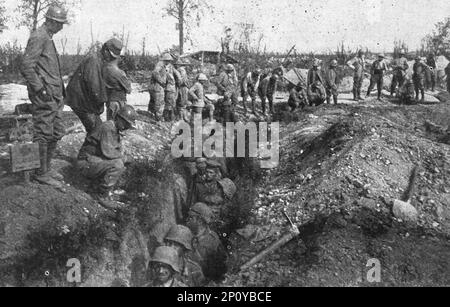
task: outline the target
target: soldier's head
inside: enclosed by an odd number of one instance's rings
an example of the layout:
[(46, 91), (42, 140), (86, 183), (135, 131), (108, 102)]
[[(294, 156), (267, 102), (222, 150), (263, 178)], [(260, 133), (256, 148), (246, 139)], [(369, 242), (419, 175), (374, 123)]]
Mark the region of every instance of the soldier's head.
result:
[(188, 216), (187, 225), (195, 235), (199, 233), (203, 228), (208, 228), (210, 224), (213, 220), (214, 215), (212, 210), (204, 203), (196, 203), (190, 210)]
[(302, 91), (300, 90), (304, 89), (304, 85), (303, 82), (299, 82), (295, 87), (298, 91)]
[(233, 72), (234, 70), (234, 66), (231, 64), (227, 64), (225, 67), (225, 71), (229, 73)]
[(399, 54), (400, 57), (404, 57), (406, 55), (406, 51), (404, 49), (400, 49)]
[(332, 68), (336, 68), (338, 65), (338, 64), (337, 60), (333, 59), (330, 63), (330, 67)]
[(320, 60), (318, 59), (314, 59), (313, 62), (313, 68), (315, 69), (319, 69), (320, 65)]
[(257, 68), (253, 70), (252, 73), (252, 77), (253, 77), (255, 78), (260, 76), (262, 72), (261, 69)]
[(116, 116), (115, 120), (116, 126), (119, 131), (124, 131), (132, 129), (135, 129), (135, 124), (137, 117), (137, 113), (133, 107), (129, 105), (126, 105), (120, 109)]
[(192, 250), (192, 245), (193, 235), (191, 231), (188, 227), (180, 225), (174, 225), (169, 231), (164, 240), (166, 245), (174, 248), (178, 251), (180, 255), (184, 254), (184, 253)]
[(316, 80), (314, 84), (316, 88), (318, 88), (322, 86), (322, 82), (320, 80)]
[(363, 50), (361, 48), (358, 52), (358, 56), (361, 57), (363, 57), (365, 54)]
[(199, 83), (200, 83), (204, 86), (208, 83), (208, 79), (206, 75), (202, 73), (200, 73), (198, 77), (198, 79)]
[(109, 62), (110, 61), (116, 60), (120, 60), (123, 47), (123, 45), (121, 41), (115, 38), (112, 38), (103, 44), (102, 49), (102, 54), (103, 58)]
[(221, 164), (214, 160), (207, 160), (206, 163), (205, 177), (205, 181), (210, 182), (216, 180), (220, 172)]
[(167, 52), (168, 53), (164, 53), (161, 58), (161, 62), (162, 60), (165, 66), (169, 65), (169, 64), (174, 62), (174, 59), (171, 54)]
[(378, 60), (381, 61), (385, 59), (385, 58), (384, 54), (380, 53), (378, 56)]
[(48, 30), (49, 31), (53, 34), (55, 34), (59, 32), (63, 29), (64, 24), (67, 24), (68, 22), (67, 16), (67, 12), (63, 7), (55, 5), (51, 5), (48, 10), (45, 16), (46, 19), (45, 24)]
[(162, 246), (157, 248), (154, 253), (150, 261), (149, 265), (149, 269), (153, 270), (155, 281), (159, 284), (164, 284), (168, 282), (173, 279), (174, 275), (181, 272), (180, 267), (180, 261), (179, 256), (177, 250), (171, 247), (166, 246)]

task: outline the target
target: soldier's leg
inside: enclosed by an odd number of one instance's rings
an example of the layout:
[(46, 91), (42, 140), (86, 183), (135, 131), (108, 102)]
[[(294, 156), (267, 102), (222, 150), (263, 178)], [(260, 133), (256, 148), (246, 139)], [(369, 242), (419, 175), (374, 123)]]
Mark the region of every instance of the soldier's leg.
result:
[(59, 180), (63, 180), (63, 176), (56, 172), (52, 171), (51, 167), (51, 163), (53, 158), (57, 147), (57, 143), (64, 137), (66, 133), (65, 128), (63, 122), (62, 114), (64, 106), (64, 102), (59, 100), (55, 115), (53, 127), (53, 139), (48, 142), (47, 149), (47, 167), (52, 177)]
[(247, 106), (247, 102), (249, 95), (248, 90), (242, 89), (241, 90), (242, 101), (243, 105), (245, 114), (247, 114), (248, 111)]
[(425, 79), (423, 78), (421, 78), (419, 82), (419, 86), (421, 94), (421, 102), (424, 102), (425, 100)]
[(262, 112), (265, 116), (266, 114), (266, 98), (265, 96), (261, 96), (261, 102)]
[(383, 75), (380, 75), (376, 78), (378, 78), (377, 82), (378, 96), (378, 100), (381, 100), (383, 87)]
[(358, 94), (360, 89), (359, 88), (359, 78), (355, 76), (354, 76), (353, 93), (354, 101), (358, 101), (358, 96), (359, 98)]
[(155, 102), (154, 100), (155, 112), (155, 117), (157, 121), (161, 121), (163, 118), (164, 111), (165, 105), (165, 96), (164, 92), (155, 92), (154, 94)]
[(370, 95), (373, 89), (374, 89), (375, 83), (375, 76), (372, 76), (370, 80), (370, 84), (367, 92), (366, 97), (370, 97)]
[(339, 104), (338, 103), (338, 95), (334, 94), (336, 95), (333, 95), (333, 100), (335, 105)]
[(327, 88), (326, 91), (327, 98), (326, 96), (327, 105), (328, 104), (332, 103), (331, 102), (332, 92), (331, 94), (331, 89)]
[(93, 180), (97, 180), (99, 184), (98, 189), (101, 194), (106, 194), (110, 192), (116, 185), (120, 177), (124, 171), (125, 167), (121, 159), (111, 160), (103, 160), (99, 158), (95, 158), (90, 161), (79, 161), (78, 166), (81, 173), (85, 177)]
[(391, 96), (393, 96), (396, 90), (397, 85), (398, 81), (396, 73), (394, 73), (393, 76), (391, 86)]
[(210, 104), (211, 105), (206, 105), (206, 108), (208, 112), (209, 118), (210, 121), (214, 121), (214, 115), (215, 109), (214, 105)]
[(269, 108), (270, 108), (269, 110), (272, 115), (275, 113), (274, 108), (274, 93), (271, 93), (269, 94), (268, 95)]
[(74, 109), (74, 112), (80, 120), (83, 125), (85, 128), (87, 136), (89, 136), (94, 131), (96, 127), (100, 126), (102, 123), (100, 116), (95, 114), (82, 112), (76, 111)]
[(255, 116), (256, 114), (256, 97), (257, 95), (256, 90), (253, 89), (250, 94), (251, 99), (252, 103), (252, 112)]

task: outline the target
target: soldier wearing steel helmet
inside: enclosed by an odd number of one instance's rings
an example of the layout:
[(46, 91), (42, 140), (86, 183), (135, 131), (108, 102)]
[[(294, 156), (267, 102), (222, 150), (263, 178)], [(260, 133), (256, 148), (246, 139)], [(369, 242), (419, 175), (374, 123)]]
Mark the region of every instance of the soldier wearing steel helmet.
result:
[(338, 63), (337, 60), (333, 59), (330, 63), (329, 68), (326, 70), (325, 75), (325, 85), (327, 96), (327, 104), (330, 104), (331, 100), (332, 97), (333, 99), (334, 104), (338, 104), (338, 84), (339, 82), (337, 70)]
[(261, 69), (255, 69), (247, 73), (242, 80), (241, 85), (241, 95), (243, 99), (243, 104), (246, 115), (248, 111), (247, 106), (247, 100), (250, 95), (252, 103), (252, 113), (256, 116), (256, 106), (257, 89), (258, 89), (261, 77)]
[(235, 112), (235, 108), (238, 103), (238, 81), (237, 74), (235, 68), (232, 64), (225, 65), (225, 70), (220, 73), (217, 84), (218, 94), (224, 97), (222, 103), (222, 114), (224, 123), (229, 122), (237, 122), (237, 118)]
[(171, 122), (175, 120), (176, 108), (176, 103), (178, 88), (180, 83), (181, 77), (180, 73), (175, 68), (173, 64), (175, 59), (167, 52), (163, 57), (165, 64), (166, 75), (165, 98), (165, 119), (167, 122)]
[(125, 105), (118, 113), (114, 120), (106, 121), (96, 128), (92, 134), (88, 136), (80, 150), (78, 157), (78, 167), (82, 175), (93, 180), (97, 190), (95, 195), (100, 204), (108, 209), (119, 209), (123, 207), (112, 199), (112, 192), (125, 168), (124, 165), (124, 158), (122, 154), (121, 132), (134, 128), (136, 118), (137, 114), (133, 107)]
[(364, 73), (366, 62), (363, 50), (359, 50), (358, 55), (354, 58), (347, 62), (348, 67), (349, 67), (354, 70), (353, 81), (354, 79), (353, 91), (354, 101), (363, 100), (361, 96), (361, 90), (363, 83), (364, 77)]
[(165, 96), (166, 88), (168, 81), (168, 73), (166, 67), (173, 61), (173, 57), (168, 53), (166, 53), (161, 56), (160, 61), (156, 65), (154, 70), (153, 70), (150, 82), (150, 96), (149, 111), (153, 113), (157, 121), (162, 121), (165, 114)]
[(52, 158), (58, 142), (64, 135), (65, 131), (62, 119), (62, 113), (64, 106), (64, 98), (66, 94), (61, 72), (59, 56), (52, 37), (63, 29), (64, 24), (68, 23), (67, 16), (67, 11), (62, 7), (51, 5), (48, 10), (45, 16), (45, 23), (31, 34), (23, 57), (21, 68), (21, 72), (26, 81), (28, 90), (29, 97), (33, 105), (34, 141), (39, 144), (39, 150), (41, 167), (37, 173), (35, 180), (41, 183), (56, 186), (60, 185), (57, 180), (62, 179), (60, 174), (52, 171), (50, 166)]
[(209, 120), (212, 121), (214, 120), (214, 114), (215, 108), (211, 101), (205, 96), (205, 87), (207, 86), (208, 80), (207, 76), (201, 72), (197, 78), (197, 82), (194, 85), (189, 91), (189, 97), (192, 102), (192, 111), (193, 115), (197, 114), (202, 115), (205, 108), (208, 112)]
[(393, 97), (396, 92), (397, 86), (400, 88), (402, 86), (405, 79), (406, 73), (409, 68), (408, 62), (406, 58), (406, 52), (403, 48), (399, 52), (399, 57), (393, 60), (392, 67), (394, 71), (391, 87), (391, 97), (392, 95)]
[(378, 59), (373, 62), (371, 69), (371, 79), (368, 91), (366, 97), (367, 99), (370, 95), (376, 84), (377, 87), (378, 95), (378, 101), (381, 101), (382, 92), (383, 86), (383, 82), (384, 74), (388, 69), (387, 65), (385, 61), (385, 57), (384, 54), (378, 54)]
[(164, 239), (166, 245), (174, 248), (178, 251), (180, 259), (180, 263), (181, 279), (187, 286), (192, 287), (199, 287), (205, 284), (205, 278), (201, 266), (196, 262), (189, 257), (189, 254), (192, 254), (193, 250), (192, 243), (193, 239), (193, 235), (190, 229), (185, 226), (179, 225), (175, 225), (170, 229), (168, 233)]
[(320, 65), (321, 63), (319, 59), (314, 59), (313, 61), (312, 68), (308, 71), (307, 80), (307, 87), (309, 87), (311, 85), (316, 83), (316, 81), (320, 81), (323, 85), (325, 81), (325, 80), (322, 73)]
[(421, 98), (420, 102), (424, 102), (425, 98), (425, 90), (426, 72), (427, 68), (425, 64), (424, 62), (423, 64), (421, 57), (417, 56), (415, 60), (415, 62), (413, 66), (413, 76), (412, 76), (414, 84), (415, 90), (415, 99), (418, 103), (419, 99), (419, 93), (421, 94)]
[(177, 288), (187, 287), (184, 283), (179, 280), (179, 274), (181, 274), (180, 262), (180, 258), (178, 254), (177, 250), (172, 247), (163, 246), (157, 248), (154, 253), (149, 263), (148, 268), (148, 273), (147, 273), (149, 282), (144, 287)]
[(211, 209), (205, 203), (197, 203), (190, 209), (188, 217), (187, 225), (191, 230), (194, 236), (193, 242), (194, 256), (196, 260), (201, 266), (206, 278), (215, 281), (220, 281), (223, 277), (227, 270), (227, 255), (217, 233), (210, 229), (210, 224), (213, 222), (214, 214)]

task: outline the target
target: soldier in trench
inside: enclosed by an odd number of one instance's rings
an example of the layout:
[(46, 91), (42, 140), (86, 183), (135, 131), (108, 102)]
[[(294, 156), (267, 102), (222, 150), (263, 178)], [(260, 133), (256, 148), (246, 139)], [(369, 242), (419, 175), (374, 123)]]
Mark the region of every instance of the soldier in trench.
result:
[(172, 247), (165, 246), (161, 246), (156, 249), (149, 263), (147, 276), (149, 282), (143, 287), (179, 288), (183, 287), (187, 287), (184, 283), (179, 280), (179, 276), (181, 273), (180, 262), (180, 258), (177, 250)]

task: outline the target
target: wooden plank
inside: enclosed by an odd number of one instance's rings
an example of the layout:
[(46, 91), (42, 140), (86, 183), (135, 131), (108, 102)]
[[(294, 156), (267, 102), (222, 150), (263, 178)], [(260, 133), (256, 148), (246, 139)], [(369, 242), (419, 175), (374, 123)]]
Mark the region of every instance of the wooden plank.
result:
[(39, 144), (35, 143), (28, 144), (19, 144), (10, 146), (10, 155), (11, 169), (13, 173), (37, 169), (40, 168)]

